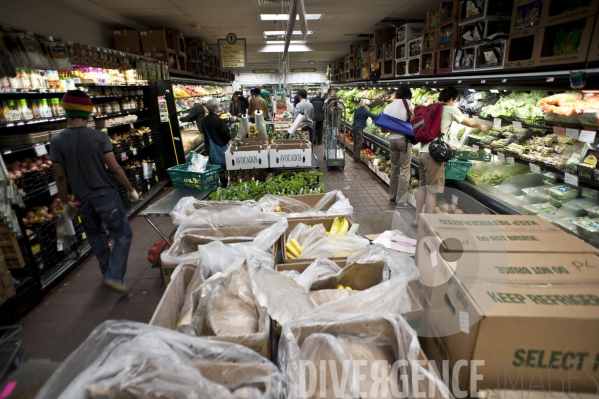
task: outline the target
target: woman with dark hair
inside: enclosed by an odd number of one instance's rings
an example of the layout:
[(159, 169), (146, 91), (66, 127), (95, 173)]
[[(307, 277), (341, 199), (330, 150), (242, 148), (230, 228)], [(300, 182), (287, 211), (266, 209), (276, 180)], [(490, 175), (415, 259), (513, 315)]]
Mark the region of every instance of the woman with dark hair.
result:
[(362, 99), (359, 104), (359, 106), (354, 112), (354, 121), (352, 127), (352, 134), (354, 141), (354, 145), (353, 156), (355, 161), (359, 162), (359, 157), (362, 145), (363, 130), (367, 124), (367, 120), (370, 116), (373, 122), (379, 116), (369, 111), (370, 101), (366, 99)]
[[(408, 138), (403, 134), (391, 131), (390, 134), (389, 144), (391, 159), (391, 167), (389, 191), (389, 200), (391, 204), (396, 204), (400, 208), (407, 208), (409, 205), (404, 197), (407, 195), (409, 187), (411, 154), (412, 150), (412, 145)], [(414, 107), (411, 103), (412, 94), (409, 88), (400, 87), (396, 92), (396, 100), (385, 108), (383, 112), (384, 113), (404, 121), (410, 121), (413, 116)]]
[(232, 97), (231, 102), (229, 106), (229, 113), (233, 116), (239, 116), (246, 113), (247, 110), (244, 103), (240, 98), (239, 96), (239, 92), (235, 92)]
[[(430, 156), (429, 151), (429, 142), (421, 146), (418, 157), (420, 184), (416, 200), (416, 218), (414, 222), (414, 226), (418, 226), (419, 216), (424, 206), (424, 213), (433, 213), (436, 205), (436, 194), (444, 192), (445, 174), (445, 164), (437, 161)], [(469, 127), (479, 129), (484, 131), (488, 131), (489, 127), (464, 116), (454, 105), (459, 96), (458, 92), (454, 87), (450, 86), (440, 92), (438, 101), (444, 104), (443, 109), (440, 131), (444, 140), (448, 140), (448, 132), (452, 122), (456, 122)]]

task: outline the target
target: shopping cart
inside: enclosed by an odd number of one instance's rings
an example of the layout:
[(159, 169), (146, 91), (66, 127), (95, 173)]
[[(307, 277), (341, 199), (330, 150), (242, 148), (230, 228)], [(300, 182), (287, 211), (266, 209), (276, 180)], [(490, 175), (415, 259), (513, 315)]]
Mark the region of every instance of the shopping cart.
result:
[(331, 167), (339, 167), (344, 171), (345, 161), (345, 150), (343, 145), (339, 140), (339, 133), (342, 121), (345, 120), (345, 106), (340, 100), (332, 100), (327, 104), (325, 106), (325, 119), (324, 123), (325, 135), (325, 149), (324, 158), (326, 162), (327, 170)]
[(3, 361), (7, 360), (0, 370), (0, 381), (2, 381), (9, 371), (17, 368), (23, 363), (24, 357), (24, 349), (21, 340), (16, 338), (17, 334), (22, 330), (22, 326), (7, 326), (3, 327), (0, 327), (0, 358)]

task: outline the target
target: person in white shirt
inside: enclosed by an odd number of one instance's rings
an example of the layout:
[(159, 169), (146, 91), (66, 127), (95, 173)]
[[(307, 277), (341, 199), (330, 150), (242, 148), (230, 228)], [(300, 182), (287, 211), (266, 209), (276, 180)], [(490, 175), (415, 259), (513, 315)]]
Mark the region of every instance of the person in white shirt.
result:
[[(397, 208), (407, 208), (409, 205), (406, 200), (409, 187), (410, 171), (410, 166), (412, 154), (412, 145), (408, 138), (403, 134), (391, 131), (390, 134), (389, 146), (391, 158), (391, 169), (389, 191), (390, 204), (397, 204)], [(405, 121), (410, 121), (413, 116), (414, 107), (411, 103), (412, 94), (409, 88), (400, 87), (396, 92), (396, 100), (392, 103), (385, 107), (383, 113)]]
[(309, 131), (310, 142), (315, 145), (314, 138), (314, 108), (312, 104), (307, 100), (307, 91), (304, 89), (299, 89), (298, 94), (300, 101), (296, 106), (293, 114), (295, 119), (300, 113), (303, 113), (305, 118), (301, 125), (301, 131)]

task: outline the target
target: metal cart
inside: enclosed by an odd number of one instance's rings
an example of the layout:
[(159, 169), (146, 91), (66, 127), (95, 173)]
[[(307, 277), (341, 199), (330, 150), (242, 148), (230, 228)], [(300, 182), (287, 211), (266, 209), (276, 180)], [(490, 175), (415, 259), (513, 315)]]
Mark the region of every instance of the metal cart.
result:
[(344, 171), (345, 163), (345, 151), (344, 147), (339, 140), (339, 133), (342, 121), (345, 120), (345, 106), (340, 100), (332, 100), (327, 104), (325, 106), (325, 119), (324, 123), (325, 135), (325, 149), (324, 158), (326, 161), (327, 171), (331, 167), (339, 167)]
[(4, 366), (0, 366), (0, 380), (1, 382), (11, 369), (16, 369), (23, 363), (24, 357), (24, 349), (21, 340), (16, 338), (16, 337), (23, 328), (20, 326), (8, 326), (4, 327), (0, 327), (0, 352), (5, 360), (7, 354), (8, 358)]

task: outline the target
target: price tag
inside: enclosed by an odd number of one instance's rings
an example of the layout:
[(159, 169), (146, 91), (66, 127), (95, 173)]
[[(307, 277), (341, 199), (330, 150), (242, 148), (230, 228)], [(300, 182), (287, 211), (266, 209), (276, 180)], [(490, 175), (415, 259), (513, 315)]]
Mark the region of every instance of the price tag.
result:
[(502, 80), (502, 83), (506, 83), (507, 81), (506, 77), (505, 79), (504, 77)]
[(555, 78), (553, 77), (547, 77), (546, 82), (554, 82)]
[(566, 128), (566, 136), (575, 140), (578, 140), (579, 136), (579, 131), (578, 129), (574, 129)]
[(585, 130), (581, 130), (580, 132), (579, 141), (584, 142), (590, 143), (592, 144), (594, 142), (595, 138), (597, 132), (593, 131)]
[(79, 78), (73, 78), (73, 83), (76, 84), (81, 84), (81, 79)]
[(494, 118), (493, 122), (493, 126), (497, 128), (501, 128), (502, 120), (499, 118)]
[(133, 155), (137, 155), (137, 149), (135, 148), (132, 149)]
[(473, 145), (472, 147), (474, 151), (479, 151), (479, 146), (477, 145)]
[(457, 207), (458, 202), (458, 198), (457, 196), (452, 194), (452, 203), (456, 205)]
[(566, 135), (566, 129), (563, 127), (559, 127), (555, 126), (557, 127), (553, 127), (553, 131), (554, 135), (562, 137), (565, 137)]
[(515, 130), (522, 130), (522, 123), (520, 122), (513, 122), (513, 126)]
[(462, 81), (463, 80), (458, 80), (457, 82), (459, 85)]
[(52, 183), (48, 185), (49, 189), (50, 196), (53, 196), (57, 194), (58, 192), (58, 188), (56, 183)]
[(460, 331), (464, 333), (469, 334), (469, 316), (468, 312), (463, 311), (459, 311), (460, 329)]
[(499, 92), (498, 90), (491, 89), (490, 92), (496, 94), (500, 93)]
[(47, 154), (47, 150), (45, 145), (43, 144), (39, 145), (34, 146), (34, 149), (37, 155), (38, 156), (42, 156)]
[(541, 171), (540, 166), (532, 163), (529, 164), (529, 165), (531, 172), (537, 174), (541, 174)]
[(485, 79), (481, 79), (481, 84), (485, 84), (486, 82), (486, 80)]
[(125, 152), (121, 153), (121, 159), (122, 161), (126, 161), (128, 159), (127, 154), (128, 153)]
[(568, 184), (576, 186), (578, 186), (578, 176), (569, 173), (565, 173), (564, 180), (565, 183)]
[(133, 123), (129, 123), (131, 129), (134, 129), (134, 127)]
[(502, 153), (497, 153), (497, 156), (500, 161), (505, 162), (506, 160), (506, 158), (504, 154)]
[(381, 159), (377, 158), (373, 161), (373, 166), (378, 166), (380, 160)]
[(374, 145), (372, 143), (370, 145), (372, 151), (374, 149)]
[(511, 165), (514, 165), (514, 157), (506, 157), (506, 162)]

